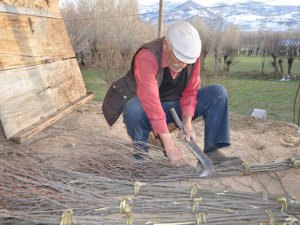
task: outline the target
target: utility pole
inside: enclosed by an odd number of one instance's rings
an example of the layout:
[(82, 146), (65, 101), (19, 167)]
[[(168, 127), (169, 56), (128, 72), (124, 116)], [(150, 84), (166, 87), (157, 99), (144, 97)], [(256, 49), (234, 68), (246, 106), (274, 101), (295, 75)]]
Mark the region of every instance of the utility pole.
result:
[(162, 37), (163, 25), (163, 18), (164, 4), (164, 0), (160, 0), (159, 7), (159, 16), (158, 31), (158, 38), (161, 38)]

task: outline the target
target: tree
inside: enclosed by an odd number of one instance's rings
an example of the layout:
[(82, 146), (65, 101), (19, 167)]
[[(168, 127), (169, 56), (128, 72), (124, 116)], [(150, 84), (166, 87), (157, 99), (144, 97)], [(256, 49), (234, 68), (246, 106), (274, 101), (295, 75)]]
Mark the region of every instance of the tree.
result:
[(260, 49), (260, 53), (261, 65), (261, 75), (263, 75), (264, 74), (265, 62), (266, 57), (268, 53), (267, 49), (269, 38), (269, 33), (266, 31), (262, 31), (258, 32), (258, 48)]
[[(290, 39), (289, 42), (287, 52), (288, 72), (288, 76), (291, 76), (292, 66), (294, 59), (299, 55), (300, 45), (300, 38), (298, 39)], [(297, 37), (297, 35), (294, 36)]]
[(205, 69), (205, 63), (207, 55), (209, 54), (211, 50), (210, 49), (212, 45), (212, 37), (213, 33), (211, 31), (208, 27), (206, 23), (199, 17), (198, 17), (191, 21), (191, 24), (198, 30), (200, 37), (202, 45), (201, 54), (200, 59), (201, 57), (201, 70), (204, 71)]
[(212, 48), (214, 59), (214, 70), (213, 68), (214, 75), (217, 75), (219, 73), (220, 69), (221, 48), (222, 40), (222, 35), (224, 28), (224, 20), (222, 16), (220, 15), (218, 15), (217, 19), (217, 23), (215, 27), (215, 33), (213, 37), (214, 37), (212, 44), (213, 44)]
[[(76, 3), (72, 1), (68, 2), (70, 1), (65, 2), (63, 9), (61, 11), (62, 16), (63, 16), (72, 45), (76, 55), (80, 58), (80, 62), (84, 63), (83, 55), (81, 53), (87, 48), (89, 47), (91, 43), (89, 35), (91, 26), (92, 26), (92, 21), (85, 19), (85, 15), (89, 15), (89, 10), (90, 12), (88, 1), (85, 1), (81, 0)], [(79, 57), (79, 55), (83, 56)]]
[(105, 70), (107, 74), (107, 81), (110, 82), (123, 75), (124, 71), (130, 69), (131, 60), (134, 53), (140, 45), (150, 39), (154, 39), (154, 26), (141, 22), (138, 16), (138, 5), (137, 0), (77, 0), (65, 2), (62, 12), (74, 49), (81, 58), (79, 62), (91, 64), (94, 66)]
[(278, 64), (278, 57), (282, 55), (283, 54), (282, 49), (282, 48), (279, 43), (283, 36), (283, 33), (279, 32), (271, 33), (269, 33), (265, 43), (265, 48), (267, 52), (267, 53), (271, 55), (273, 60), (272, 63), (272, 68), (273, 66), (275, 76), (278, 77), (279, 73)]
[(222, 50), (224, 61), (223, 71), (229, 72), (230, 71), (230, 67), (233, 62), (234, 57), (237, 55), (240, 43), (240, 35), (239, 37), (240, 31), (238, 27), (233, 25), (228, 25), (230, 26), (226, 27), (223, 33), (223, 39)]

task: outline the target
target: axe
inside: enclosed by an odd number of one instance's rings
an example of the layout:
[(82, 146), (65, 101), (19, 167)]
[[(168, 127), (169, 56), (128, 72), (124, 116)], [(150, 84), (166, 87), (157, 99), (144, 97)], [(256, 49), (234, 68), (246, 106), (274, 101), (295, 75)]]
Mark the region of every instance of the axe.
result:
[[(205, 177), (211, 175), (211, 174), (213, 171), (213, 163), (211, 159), (206, 155), (196, 143), (194, 140), (190, 139), (190, 141), (187, 141), (188, 147), (201, 163), (202, 164), (204, 169), (200, 175), (200, 177)], [(174, 108), (171, 108), (169, 111), (171, 116), (174, 121), (176, 125), (181, 131), (185, 133), (182, 123), (179, 118)]]

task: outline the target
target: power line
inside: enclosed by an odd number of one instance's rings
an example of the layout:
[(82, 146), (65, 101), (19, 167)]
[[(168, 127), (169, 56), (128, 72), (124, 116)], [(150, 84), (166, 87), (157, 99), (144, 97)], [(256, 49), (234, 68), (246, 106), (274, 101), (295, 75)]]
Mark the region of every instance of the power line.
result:
[[(177, 10), (167, 13), (164, 14), (167, 15), (171, 13), (175, 13), (179, 11), (184, 12), (189, 12), (195, 10), (205, 10), (222, 8), (227, 7), (237, 6), (246, 5), (250, 5), (260, 3), (270, 2), (274, 2), (276, 0), (270, 0), (266, 1), (260, 1), (243, 3), (223, 5), (214, 6), (206, 7), (200, 7), (191, 9)], [(136, 13), (132, 14), (114, 15), (97, 17), (93, 17), (74, 19), (63, 19), (66, 21), (74, 21), (89, 20), (93, 20), (106, 19), (122, 17), (131, 17), (140, 16), (149, 15), (153, 14), (153, 12), (150, 12), (146, 13)], [(158, 11), (157, 14), (159, 13)], [(212, 13), (214, 14), (213, 11)]]

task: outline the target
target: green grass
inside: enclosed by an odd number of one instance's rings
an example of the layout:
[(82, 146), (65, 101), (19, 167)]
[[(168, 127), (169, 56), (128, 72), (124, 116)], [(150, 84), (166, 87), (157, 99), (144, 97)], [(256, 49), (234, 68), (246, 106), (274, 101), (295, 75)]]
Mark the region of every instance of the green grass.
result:
[[(245, 73), (249, 72), (261, 74), (262, 60), (262, 58), (258, 56), (238, 56), (233, 59), (233, 64), (231, 65), (230, 72), (235, 72), (233, 73), (241, 72)], [(294, 75), (300, 75), (300, 62), (299, 57), (295, 58), (293, 62), (291, 74)], [(265, 61), (264, 73), (269, 74), (273, 72), (272, 63), (272, 57), (267, 57), (266, 56)], [(213, 70), (213, 63), (210, 57), (208, 57), (206, 63), (205, 67), (209, 70)], [(284, 74), (287, 74), (287, 68), (288, 70), (287, 61), (287, 57), (283, 58), (283, 66)], [(223, 60), (221, 64), (223, 68)]]
[[(270, 81), (247, 79), (238, 79), (229, 78), (225, 79), (221, 79), (213, 83), (218, 83), (224, 85), (228, 93), (230, 112), (242, 115), (251, 115), (254, 108), (263, 109), (267, 110), (267, 118), (274, 120), (278, 120), (290, 122), (293, 122), (294, 112), (294, 101), (297, 89), (299, 84), (294, 81), (286, 82), (274, 81)], [(296, 114), (297, 116), (300, 104), (300, 92), (298, 97), (296, 107), (297, 111)]]
[(82, 71), (83, 78), (88, 92), (94, 92), (96, 93), (96, 97), (94, 100), (98, 101), (102, 101), (108, 88), (108, 84), (104, 81), (103, 76), (104, 78), (103, 73), (97, 70), (89, 70), (85, 71)]
[[(267, 117), (268, 119), (293, 122), (293, 108), (295, 96), (299, 82), (295, 81), (284, 82), (276, 81), (259, 80), (251, 79), (225, 78), (220, 79), (215, 79), (212, 83), (218, 83), (224, 85), (228, 91), (229, 103), (229, 108), (230, 112), (242, 115), (249, 116), (254, 108), (265, 109), (267, 112)], [(93, 100), (102, 101), (109, 85), (104, 81), (105, 73), (100, 71), (92, 70), (82, 71), (85, 84), (88, 91), (96, 91), (96, 98)], [(300, 101), (300, 94), (299, 92), (296, 107), (299, 111)], [(205, 83), (205, 77), (203, 77), (203, 83)], [(297, 117), (298, 110), (295, 117)]]

